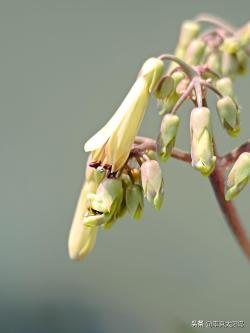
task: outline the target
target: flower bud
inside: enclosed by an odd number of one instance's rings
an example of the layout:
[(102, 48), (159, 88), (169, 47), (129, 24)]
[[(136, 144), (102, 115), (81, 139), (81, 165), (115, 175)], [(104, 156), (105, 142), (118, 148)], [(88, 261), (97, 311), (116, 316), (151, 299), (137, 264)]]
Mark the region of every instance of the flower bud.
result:
[(239, 75), (243, 75), (247, 73), (248, 67), (248, 56), (246, 52), (242, 49), (236, 53), (236, 56), (238, 64), (238, 71), (237, 71)]
[(214, 169), (216, 160), (216, 156), (214, 156), (213, 147), (212, 131), (211, 127), (210, 112), (208, 108), (204, 107), (201, 108), (197, 107), (192, 110), (190, 120), (191, 151), (192, 166), (201, 172), (202, 175), (207, 176), (211, 174)]
[(175, 105), (179, 99), (180, 96), (175, 92), (170, 96), (170, 97), (164, 100), (160, 103), (160, 108), (159, 115), (161, 116), (167, 113), (170, 113)]
[(164, 184), (162, 176), (162, 172), (159, 163), (155, 160), (151, 160), (143, 163), (141, 167), (141, 177), (144, 194), (148, 201), (153, 204), (156, 210), (160, 209), (163, 202), (164, 194), (164, 190), (163, 188)]
[(160, 105), (161, 111), (160, 109), (159, 115), (163, 115), (166, 113), (170, 113), (177, 102), (180, 96), (179, 95), (176, 91), (178, 84), (184, 79), (185, 75), (183, 72), (179, 71), (178, 71), (174, 73), (173, 73), (171, 77), (173, 78), (174, 82), (174, 88), (172, 94), (168, 97), (161, 101)]
[(198, 65), (202, 62), (205, 52), (206, 46), (205, 42), (200, 39), (194, 39), (190, 44), (188, 47), (187, 52), (185, 59), (188, 64), (193, 65)]
[(180, 121), (178, 116), (176, 115), (170, 114), (166, 114), (162, 120), (159, 138), (158, 139), (158, 148), (157, 146), (158, 153), (162, 161), (166, 161), (168, 159), (175, 144), (177, 132), (179, 125)]
[(216, 87), (217, 89), (222, 95), (231, 97), (232, 99), (234, 95), (233, 84), (232, 80), (228, 77), (224, 77), (216, 81)]
[(234, 54), (239, 50), (241, 46), (240, 45), (240, 41), (234, 37), (229, 37), (225, 39), (221, 47), (222, 50), (230, 54)]
[(230, 97), (229, 96), (225, 96), (217, 101), (217, 109), (222, 125), (230, 136), (235, 137), (240, 133), (240, 120), (239, 118), (240, 112), (237, 105), (234, 100)]
[(135, 220), (139, 220), (141, 217), (144, 205), (143, 193), (142, 188), (140, 185), (131, 183), (131, 184), (128, 185), (126, 189), (126, 200), (125, 198), (126, 206), (128, 211)]
[(248, 46), (250, 43), (250, 23), (249, 23), (242, 29), (241, 30), (239, 36), (240, 41), (243, 46)]
[[(175, 52), (176, 57), (180, 58), (181, 59), (185, 59), (185, 56), (188, 45), (190, 44), (192, 40), (198, 36), (200, 32), (200, 26), (197, 22), (193, 21), (185, 21), (182, 25), (180, 32), (180, 36), (179, 39)], [(169, 67), (168, 72), (171, 72), (174, 68), (178, 67), (178, 64), (172, 61)]]
[(223, 76), (233, 76), (237, 73), (238, 67), (238, 62), (235, 54), (231, 54), (226, 52), (222, 52), (222, 58), (221, 71)]
[(160, 99), (164, 99), (168, 97), (173, 93), (175, 84), (174, 79), (170, 76), (164, 76), (160, 81), (155, 92), (155, 94), (156, 98)]
[(192, 40), (197, 37), (200, 32), (200, 26), (197, 22), (193, 21), (185, 21), (182, 25), (181, 29), (180, 34), (178, 45), (185, 49), (186, 49)]
[(229, 174), (226, 182), (225, 193), (225, 198), (228, 202), (229, 201), (233, 199), (241, 192), (248, 182), (250, 177), (250, 153), (246, 152), (243, 152), (239, 157), (235, 163)]
[(221, 73), (221, 53), (219, 52), (214, 51), (208, 56), (207, 61), (208, 68), (215, 72), (219, 74)]
[(105, 179), (98, 187), (95, 194), (90, 192), (87, 196), (88, 204), (88, 213), (85, 215), (84, 220), (85, 225), (90, 227), (94, 226), (98, 226), (104, 224), (115, 217), (120, 208), (122, 202), (123, 196), (123, 189), (121, 180), (117, 179)]
[(139, 73), (139, 76), (143, 76), (147, 81), (149, 86), (149, 92), (151, 93), (157, 85), (159, 82), (161, 78), (164, 71), (165, 66), (163, 61), (157, 58), (149, 58), (143, 65)]

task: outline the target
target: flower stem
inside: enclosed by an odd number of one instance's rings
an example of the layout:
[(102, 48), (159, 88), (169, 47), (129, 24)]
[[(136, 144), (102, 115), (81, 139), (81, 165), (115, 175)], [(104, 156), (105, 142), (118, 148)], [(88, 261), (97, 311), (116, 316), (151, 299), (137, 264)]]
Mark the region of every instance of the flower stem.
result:
[(215, 169), (213, 173), (211, 174), (209, 178), (217, 200), (227, 222), (234, 235), (241, 247), (246, 256), (250, 259), (250, 243), (247, 237), (246, 232), (241, 224), (240, 219), (234, 206), (232, 202), (228, 201), (225, 201), (224, 194), (224, 178), (223, 169), (220, 168), (219, 164), (217, 164)]
[(250, 152), (250, 139), (243, 144), (222, 157), (221, 158), (220, 165), (225, 168), (235, 161), (243, 152)]
[[(246, 256), (250, 259), (250, 241), (248, 240), (246, 232), (240, 221), (239, 216), (232, 202), (230, 201), (226, 201), (224, 197), (224, 177), (225, 161), (231, 162), (237, 158), (242, 152), (246, 151), (250, 151), (250, 140), (244, 144), (230, 153), (221, 158), (217, 155), (217, 161), (215, 169), (209, 177), (210, 182), (214, 191), (215, 196), (221, 209), (228, 224), (234, 235), (241, 247)], [(151, 138), (137, 136), (135, 142), (135, 147), (133, 148), (141, 152), (148, 150), (152, 150), (156, 151), (157, 147), (157, 144), (155, 140)], [(190, 153), (176, 148), (172, 150), (171, 156), (176, 159), (187, 163), (191, 163), (191, 157)], [(206, 105), (205, 101), (202, 102)]]
[[(135, 140), (135, 147), (132, 148), (132, 153), (135, 149), (136, 150), (140, 152), (143, 152), (147, 150), (151, 150), (156, 151), (157, 147), (157, 145), (156, 140), (152, 139), (152, 138), (137, 136)], [(191, 162), (191, 157), (190, 153), (177, 148), (173, 148), (171, 154), (172, 157), (178, 160), (189, 163)]]
[(202, 14), (198, 16), (194, 19), (198, 22), (202, 22), (209, 23), (221, 28), (231, 34), (234, 34), (236, 30), (235, 27), (234, 27), (223, 20), (217, 17), (210, 15), (206, 14)]
[(191, 81), (196, 75), (197, 77), (197, 72), (193, 69), (194, 68), (179, 58), (173, 55), (169, 54), (163, 54), (158, 57), (161, 60), (168, 60), (176, 62), (179, 65), (189, 78)]

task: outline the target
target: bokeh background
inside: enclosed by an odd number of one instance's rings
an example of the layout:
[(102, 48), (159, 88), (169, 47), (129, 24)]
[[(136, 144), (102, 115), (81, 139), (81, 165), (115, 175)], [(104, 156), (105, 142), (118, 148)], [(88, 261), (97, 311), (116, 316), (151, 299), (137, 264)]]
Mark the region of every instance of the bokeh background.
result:
[[(0, 287), (0, 333), (125, 333), (202, 332), (198, 328), (191, 330), (191, 320), (245, 320), (246, 332), (250, 331), (250, 272), (249, 265), (223, 219), (208, 182), (189, 166), (177, 161), (171, 161), (165, 165), (166, 202), (159, 214), (146, 204), (143, 220), (138, 224), (127, 216), (111, 230), (100, 232), (94, 252), (82, 263), (71, 262), (67, 253), (67, 237), (82, 181), (86, 156), (83, 151), (83, 142), (106, 122), (118, 106), (132, 84), (141, 65), (146, 58), (166, 52), (172, 52), (176, 43), (181, 22), (202, 12), (214, 13), (239, 26), (249, 19), (250, 1), (156, 0), (152, 1), (132, 0), (121, 1), (49, 0), (0, 1), (0, 113), (1, 178)], [(242, 133), (239, 139), (233, 140), (222, 131), (215, 116), (215, 134), (221, 154), (250, 137), (249, 89), (250, 77), (237, 80), (237, 95), (242, 107)], [(140, 133), (155, 137), (160, 125), (155, 104), (151, 103)], [(188, 115), (191, 105), (186, 105), (183, 109), (178, 146), (188, 148)], [(236, 202), (249, 233), (249, 203), (250, 187), (248, 187)], [(214, 99), (210, 100), (211, 110), (215, 110)], [(235, 333), (244, 329), (232, 329)]]

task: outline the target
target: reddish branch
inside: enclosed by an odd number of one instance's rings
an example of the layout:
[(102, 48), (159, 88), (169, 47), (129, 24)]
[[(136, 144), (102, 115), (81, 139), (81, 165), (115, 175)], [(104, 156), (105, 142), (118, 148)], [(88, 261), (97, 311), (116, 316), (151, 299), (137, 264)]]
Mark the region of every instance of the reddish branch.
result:
[(250, 152), (250, 139), (243, 144), (222, 157), (220, 162), (221, 164), (221, 166), (226, 167), (232, 163), (244, 152)]
[(231, 201), (225, 201), (224, 194), (224, 168), (220, 167), (218, 162), (214, 171), (210, 176), (209, 179), (220, 207), (229, 226), (236, 238), (246, 256), (250, 259), (250, 242), (247, 236), (246, 232), (241, 224), (240, 219), (234, 206)]
[[(250, 242), (248, 238), (245, 230), (240, 221), (240, 219), (234, 206), (231, 201), (226, 201), (224, 197), (224, 175), (225, 169), (228, 165), (232, 163), (238, 158), (240, 154), (246, 151), (250, 151), (250, 139), (248, 141), (224, 156), (222, 157), (217, 156), (217, 161), (215, 169), (209, 178), (211, 184), (215, 194), (217, 200), (227, 222), (234, 235), (241, 247), (246, 256), (250, 259)], [(135, 144), (133, 148), (139, 152), (150, 150), (156, 151), (157, 147), (156, 141), (150, 138), (142, 137), (136, 137)], [(191, 162), (191, 157), (190, 153), (176, 148), (172, 150), (171, 156), (176, 159), (189, 163)]]

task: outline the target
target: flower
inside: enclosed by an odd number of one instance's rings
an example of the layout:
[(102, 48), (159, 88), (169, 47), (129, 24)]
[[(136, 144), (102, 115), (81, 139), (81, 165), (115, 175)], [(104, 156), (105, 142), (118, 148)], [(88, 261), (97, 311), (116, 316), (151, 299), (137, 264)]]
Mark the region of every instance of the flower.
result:
[(192, 110), (190, 120), (190, 125), (191, 147), (192, 166), (201, 172), (202, 175), (207, 176), (211, 174), (214, 169), (216, 160), (216, 156), (214, 156), (213, 147), (212, 131), (211, 127), (210, 112), (208, 108), (204, 107), (197, 107)]
[(225, 198), (228, 202), (229, 201), (233, 199), (241, 192), (248, 182), (250, 178), (250, 153), (246, 152), (243, 152), (239, 157), (235, 163), (229, 174), (227, 178), (225, 192)]
[(105, 126), (85, 143), (84, 149), (88, 152), (92, 152), (92, 160), (95, 161), (101, 162), (102, 165), (107, 165), (111, 166), (111, 171), (114, 172), (118, 171), (125, 163), (128, 157), (136, 135), (139, 130), (146, 109), (148, 104), (149, 96), (159, 82), (164, 70), (164, 64), (160, 59), (154, 58), (150, 58), (143, 65), (137, 79), (121, 105), (113, 116)]
[(88, 212), (87, 199), (88, 194), (96, 191), (100, 183), (103, 179), (105, 177), (105, 173), (89, 167), (88, 165), (90, 161), (90, 156), (89, 156), (86, 169), (85, 176), (85, 181), (82, 188), (77, 205), (69, 235), (68, 244), (68, 250), (70, 258), (74, 260), (83, 260), (91, 251), (95, 245), (98, 229), (97, 227), (91, 228), (87, 227), (84, 221), (84, 215)]

